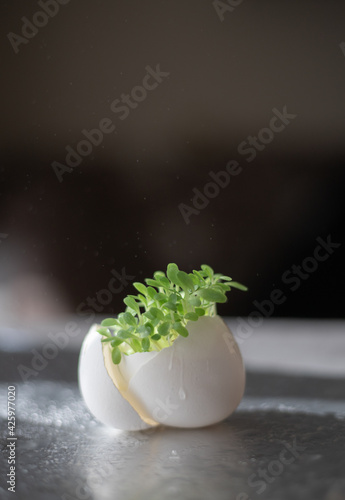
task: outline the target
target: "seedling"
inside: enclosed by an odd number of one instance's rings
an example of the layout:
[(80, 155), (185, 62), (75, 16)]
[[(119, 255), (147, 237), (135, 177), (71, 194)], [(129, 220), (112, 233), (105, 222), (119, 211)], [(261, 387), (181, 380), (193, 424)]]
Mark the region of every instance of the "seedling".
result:
[(207, 265), (202, 265), (200, 270), (189, 273), (180, 270), (176, 264), (172, 263), (167, 266), (167, 272), (156, 271), (152, 279), (145, 279), (145, 284), (138, 282), (132, 284), (139, 293), (135, 295), (128, 295), (123, 301), (126, 306), (125, 311), (119, 314), (117, 318), (110, 318), (103, 320), (97, 331), (102, 335), (102, 342), (110, 342), (112, 349), (112, 359), (115, 364), (120, 364), (122, 353), (128, 355), (139, 352), (158, 351), (170, 346), (179, 336), (188, 337), (188, 331), (186, 327), (189, 321), (196, 321), (202, 316), (216, 316), (216, 303), (223, 303), (227, 301), (226, 295), (233, 287), (246, 292), (247, 287), (221, 274), (215, 274), (212, 268)]

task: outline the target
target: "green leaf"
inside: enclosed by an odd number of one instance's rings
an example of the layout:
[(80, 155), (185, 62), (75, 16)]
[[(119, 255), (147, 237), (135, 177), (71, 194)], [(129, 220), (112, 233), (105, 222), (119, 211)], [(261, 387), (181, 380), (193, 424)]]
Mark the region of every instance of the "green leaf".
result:
[(112, 351), (112, 360), (114, 364), (119, 364), (121, 361), (121, 350), (120, 352), (119, 348), (115, 347)]
[(170, 281), (174, 284), (180, 286), (180, 283), (178, 279), (177, 274), (179, 271), (178, 267), (176, 264), (172, 263), (167, 266), (167, 275)]
[(169, 302), (173, 304), (176, 304), (179, 299), (179, 296), (177, 294), (173, 293), (169, 296)]
[(145, 296), (147, 296), (147, 289), (145, 285), (139, 282), (134, 282), (133, 285), (139, 292)]
[(184, 315), (185, 311), (184, 304), (183, 306), (182, 302), (178, 302), (176, 305), (176, 307), (177, 313), (181, 315), (182, 316)]
[(124, 303), (138, 314), (140, 314), (140, 309), (138, 304), (133, 298), (128, 296), (123, 301)]
[(132, 348), (135, 352), (141, 352), (141, 341), (137, 339), (132, 339), (130, 342), (130, 344)]
[(199, 271), (193, 270), (193, 274), (197, 277), (199, 281), (199, 285), (202, 286), (203, 286), (205, 282), (204, 283), (204, 279), (203, 277), (200, 273)]
[(154, 330), (153, 324), (149, 321), (147, 321), (144, 326), (145, 326), (150, 329), (150, 334), (153, 334)]
[(172, 328), (183, 337), (187, 337), (189, 334), (187, 329), (183, 326), (181, 322), (177, 322), (173, 324)]
[(144, 325), (142, 325), (137, 328), (137, 331), (140, 335), (143, 338), (148, 336), (151, 335), (152, 330), (153, 329), (148, 326)]
[(218, 281), (222, 278), (222, 274), (218, 273), (214, 273), (213, 277), (213, 281), (216, 281), (214, 280)]
[(199, 317), (197, 313), (193, 312), (188, 312), (184, 317), (186, 320), (197, 321)]
[(179, 269), (176, 263), (169, 263), (167, 267), (167, 271), (166, 275), (168, 276), (168, 272), (175, 271), (177, 272)]
[(199, 307), (201, 304), (201, 302), (199, 298), (194, 296), (192, 296), (189, 300), (189, 304), (190, 304), (194, 307)]
[(141, 302), (144, 307), (147, 305), (148, 298), (142, 295), (143, 294), (138, 294), (138, 298)]
[(213, 275), (214, 275), (214, 271), (213, 270), (210, 266), (203, 264), (202, 266), (201, 264), (201, 269), (205, 272), (208, 277), (212, 279)]
[(106, 318), (108, 319), (104, 319), (101, 323), (101, 326), (106, 327), (113, 326), (117, 325), (117, 320), (114, 318)]
[(153, 320), (155, 317), (154, 313), (151, 310), (151, 308), (149, 309), (145, 312), (143, 314), (144, 317), (150, 320)]
[(159, 282), (155, 280), (151, 279), (145, 279), (145, 281), (149, 286), (159, 288), (161, 286)]
[(107, 337), (111, 336), (109, 331), (108, 328), (103, 327), (99, 327), (97, 330), (98, 333), (103, 336), (107, 336)]
[(189, 273), (188, 275), (191, 279), (192, 280), (194, 285), (198, 287), (200, 282), (198, 277), (192, 273)]
[(127, 327), (127, 323), (124, 317), (124, 312), (120, 312), (122, 313), (119, 313), (118, 317), (118, 321), (120, 325), (120, 326), (125, 327)]
[(171, 323), (169, 322), (162, 322), (158, 327), (158, 332), (161, 336), (165, 336), (168, 335), (171, 327)]
[(154, 279), (163, 278), (161, 277), (165, 278), (166, 276), (164, 272), (162, 271), (155, 271), (153, 277), (154, 275)]
[(180, 282), (181, 286), (185, 291), (194, 290), (194, 283), (193, 281), (188, 274), (183, 271), (178, 271), (176, 275), (179, 282)]
[(157, 294), (157, 290), (156, 289), (152, 287), (148, 287), (147, 290), (149, 297), (153, 300), (154, 300), (154, 296)]
[(155, 307), (151, 307), (150, 310), (151, 313), (154, 317), (159, 319), (160, 320), (164, 320), (164, 313), (159, 309)]
[(151, 336), (151, 339), (157, 341), (161, 339), (161, 335), (157, 334), (155, 334)]
[(132, 295), (130, 294), (126, 297), (129, 297), (133, 299), (134, 300), (139, 303), (141, 300), (139, 297), (140, 297), (139, 293), (138, 295)]
[(113, 336), (109, 336), (111, 337), (107, 337), (101, 340), (102, 343), (111, 342), (115, 339), (114, 338)]
[(155, 327), (159, 324), (161, 320), (158, 318), (156, 317), (152, 320), (151, 321), (152, 325)]
[(202, 297), (205, 300), (209, 302), (215, 302), (222, 303), (226, 302), (227, 299), (225, 295), (220, 291), (215, 289), (209, 288), (205, 289), (201, 289), (197, 291), (198, 295)]
[(205, 314), (205, 309), (201, 308), (195, 308), (195, 312), (197, 313), (199, 317), (202, 316), (206, 315)]
[(236, 282), (233, 281), (229, 284), (232, 289), (232, 287), (238, 289), (242, 291), (248, 291), (248, 288), (245, 286), (237, 282)]
[(164, 276), (155, 276), (155, 278), (159, 283), (160, 286), (166, 289), (169, 289), (170, 287), (170, 281)]
[(116, 331), (116, 336), (115, 338), (121, 339), (123, 341), (128, 339), (134, 336), (133, 335), (133, 334), (127, 330), (122, 329), (117, 332)]
[(111, 346), (113, 347), (117, 347), (123, 343), (123, 340), (121, 339), (116, 339), (116, 338), (111, 341)]
[(162, 293), (156, 293), (155, 297), (154, 295), (154, 300), (160, 302), (166, 302), (168, 299), (166, 295)]
[(176, 304), (174, 304), (169, 301), (167, 302), (161, 307), (166, 308), (170, 310), (175, 311), (176, 311)]
[(230, 286), (227, 284), (221, 283), (217, 283), (213, 285), (212, 284), (212, 289), (215, 289), (220, 291), (224, 293), (225, 291), (225, 293), (229, 291), (230, 291)]
[(141, 344), (144, 351), (148, 351), (150, 347), (150, 338), (148, 337), (146, 337), (142, 339)]
[(177, 312), (174, 312), (173, 314), (175, 323), (176, 322), (180, 322), (182, 320), (181, 316), (182, 315)]
[(123, 318), (126, 322), (127, 324), (132, 326), (136, 326), (137, 323), (134, 317), (131, 313), (127, 312), (124, 312), (123, 314)]

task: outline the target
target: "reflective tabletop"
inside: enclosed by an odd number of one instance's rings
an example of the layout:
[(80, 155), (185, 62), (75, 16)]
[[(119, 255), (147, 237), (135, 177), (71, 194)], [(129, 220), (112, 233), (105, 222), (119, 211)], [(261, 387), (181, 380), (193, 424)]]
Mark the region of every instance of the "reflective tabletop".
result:
[[(79, 500), (96, 499), (132, 500), (136, 499), (165, 500), (178, 498), (189, 500), (244, 500), (260, 498), (276, 500), (292, 499), (297, 500), (345, 500), (345, 378), (311, 374), (281, 373), (248, 368), (246, 392), (238, 410), (227, 420), (214, 426), (190, 430), (161, 427), (139, 432), (123, 432), (107, 428), (95, 421), (86, 408), (79, 392), (76, 376), (78, 350), (63, 351), (49, 371), (26, 382), (15, 380), (15, 372), (10, 369), (28, 361), (28, 352), (1, 352), (0, 359), (4, 375), (0, 387), (0, 439), (2, 458), (0, 469), (0, 499)], [(9, 492), (6, 478), (11, 440), (7, 424), (7, 407), (8, 385), (13, 383), (16, 389), (16, 494)]]

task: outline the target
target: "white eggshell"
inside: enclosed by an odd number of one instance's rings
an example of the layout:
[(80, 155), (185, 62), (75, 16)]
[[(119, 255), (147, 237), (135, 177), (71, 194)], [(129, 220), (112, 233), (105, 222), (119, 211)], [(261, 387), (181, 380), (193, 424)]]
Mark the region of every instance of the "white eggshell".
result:
[[(216, 423), (228, 417), (237, 407), (243, 395), (245, 384), (245, 370), (239, 349), (228, 327), (219, 316), (212, 317), (206, 316), (201, 318), (196, 322), (189, 322), (187, 326), (189, 333), (187, 338), (178, 337), (172, 346), (159, 352), (139, 353), (123, 357), (119, 366), (121, 372), (127, 379), (129, 392), (136, 402), (136, 408), (144, 415), (159, 423), (177, 427), (200, 427)], [(116, 367), (109, 362), (107, 366), (111, 378), (116, 377)]]
[(151, 427), (142, 420), (138, 414), (128, 402), (120, 393), (109, 376), (105, 367), (102, 349), (101, 336), (96, 330), (99, 325), (93, 325), (83, 341), (79, 359), (79, 365), (78, 374), (80, 390), (86, 404), (93, 415), (100, 421), (106, 425), (119, 429), (126, 430), (139, 430)]

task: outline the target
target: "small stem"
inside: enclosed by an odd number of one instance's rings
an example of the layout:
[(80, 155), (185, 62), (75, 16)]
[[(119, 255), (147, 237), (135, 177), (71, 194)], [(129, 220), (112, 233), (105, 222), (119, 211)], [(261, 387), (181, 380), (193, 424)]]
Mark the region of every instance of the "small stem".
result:
[(190, 312), (189, 301), (189, 296), (188, 292), (185, 292), (184, 295), (184, 299), (183, 297), (182, 302), (184, 314), (187, 312)]
[(150, 339), (151, 344), (153, 344), (156, 349), (154, 350), (159, 351), (163, 350), (161, 349), (163, 348), (159, 345), (159, 341), (157, 341)]

